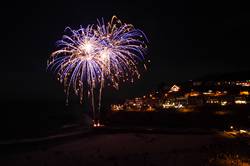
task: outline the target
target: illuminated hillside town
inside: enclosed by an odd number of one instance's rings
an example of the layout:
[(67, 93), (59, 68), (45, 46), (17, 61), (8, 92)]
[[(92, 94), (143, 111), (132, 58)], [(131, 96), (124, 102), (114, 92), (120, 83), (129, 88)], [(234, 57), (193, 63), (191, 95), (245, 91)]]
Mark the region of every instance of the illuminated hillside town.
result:
[(191, 112), (195, 110), (194, 108), (209, 106), (224, 107), (246, 105), (250, 105), (250, 80), (239, 80), (235, 81), (189, 81), (185, 83), (182, 83), (159, 89), (148, 94), (143, 96), (125, 100), (125, 103), (115, 104), (111, 104), (111, 111), (115, 112), (120, 111), (135, 111), (139, 112), (141, 111), (145, 112), (156, 111), (170, 111)]

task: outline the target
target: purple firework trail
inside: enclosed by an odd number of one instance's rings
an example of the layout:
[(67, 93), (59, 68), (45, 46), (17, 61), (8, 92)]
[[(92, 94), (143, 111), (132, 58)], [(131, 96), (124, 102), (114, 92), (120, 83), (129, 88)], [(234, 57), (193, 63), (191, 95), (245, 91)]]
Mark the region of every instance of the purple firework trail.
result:
[[(51, 71), (56, 72), (60, 81), (64, 85), (67, 98), (67, 103), (71, 87), (72, 87), (76, 95), (80, 96), (80, 101), (82, 102), (84, 97), (91, 98), (91, 105), (93, 113), (93, 119), (96, 119), (96, 115), (100, 111), (102, 91), (105, 82), (107, 82), (112, 86), (117, 89), (119, 88), (119, 82), (124, 82), (128, 81), (133, 82), (134, 77), (140, 79), (140, 74), (138, 68), (138, 64), (142, 63), (146, 69), (144, 56), (148, 46), (146, 44), (148, 41), (145, 35), (141, 30), (137, 29), (131, 24), (122, 23), (116, 16), (113, 16), (110, 22), (109, 21), (106, 25), (103, 19), (100, 21), (98, 20), (96, 25), (89, 25), (85, 28), (82, 27), (76, 31), (68, 27), (64, 30), (69, 34), (63, 35), (62, 39), (56, 42), (57, 50), (52, 53), (48, 61), (48, 67)], [(98, 89), (98, 105), (95, 109), (95, 100), (94, 89)]]

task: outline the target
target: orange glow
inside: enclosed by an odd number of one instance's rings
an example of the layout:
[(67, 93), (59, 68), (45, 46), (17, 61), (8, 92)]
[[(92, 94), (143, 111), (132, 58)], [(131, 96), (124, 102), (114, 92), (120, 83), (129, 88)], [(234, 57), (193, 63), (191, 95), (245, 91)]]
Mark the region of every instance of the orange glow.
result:
[(122, 104), (114, 104), (112, 105), (111, 106), (111, 111), (120, 111), (124, 109), (124, 105)]
[(250, 94), (249, 91), (240, 91), (240, 95), (249, 95)]
[(221, 96), (226, 94), (225, 90), (224, 92), (219, 91), (213, 92), (210, 90), (207, 92), (203, 92), (204, 95), (213, 96)]
[(150, 106), (145, 110), (150, 112), (152, 111), (156, 111), (155, 110), (152, 106)]
[(192, 92), (191, 91), (189, 95), (192, 96), (199, 96), (201, 94), (199, 92), (195, 91)]

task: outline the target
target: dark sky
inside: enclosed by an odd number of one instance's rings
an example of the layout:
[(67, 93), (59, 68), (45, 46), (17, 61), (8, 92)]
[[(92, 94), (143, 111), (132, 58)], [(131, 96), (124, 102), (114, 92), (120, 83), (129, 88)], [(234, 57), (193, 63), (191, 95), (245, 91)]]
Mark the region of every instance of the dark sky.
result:
[[(186, 0), (180, 1), (175, 1), (171, 0), (163, 2), (154, 0), (134, 1), (110, 1), (82, 0), (52, 1), (47, 2), (43, 1), (27, 2), (9, 2), (1, 5), (0, 15), (1, 19), (1, 59), (0, 63), (1, 83), (1, 96), (2, 100), (39, 100), (44, 99), (55, 100), (64, 98), (62, 88), (50, 72), (46, 72), (46, 61), (51, 52), (55, 49), (55, 41), (61, 38), (65, 27), (69, 26), (76, 30), (81, 25), (85, 26), (89, 24), (96, 23), (96, 19), (102, 17), (106, 20), (110, 20), (112, 15), (116, 15), (125, 22), (132, 23), (135, 27), (144, 31), (150, 40), (148, 54), (151, 60), (148, 71), (144, 73), (142, 79), (134, 85), (123, 86), (120, 91), (116, 92), (114, 94), (128, 97), (139, 94), (143, 94), (146, 90), (154, 88), (161, 82), (173, 83), (171, 82), (188, 80), (208, 74), (245, 70), (250, 70), (249, 60), (250, 14), (247, 5), (241, 4), (237, 1), (222, 3), (217, 2), (213, 3), (209, 1), (198, 3)], [(106, 93), (114, 93), (109, 91)]]

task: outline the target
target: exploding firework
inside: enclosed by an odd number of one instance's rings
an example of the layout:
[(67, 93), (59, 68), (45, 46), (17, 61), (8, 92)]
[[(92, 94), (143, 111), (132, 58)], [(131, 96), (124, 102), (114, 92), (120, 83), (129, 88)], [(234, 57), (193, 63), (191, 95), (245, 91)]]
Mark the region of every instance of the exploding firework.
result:
[[(134, 77), (140, 79), (140, 75), (138, 67), (142, 63), (146, 69), (144, 56), (148, 46), (146, 44), (148, 41), (145, 35), (141, 30), (137, 29), (136, 30), (132, 24), (123, 23), (114, 15), (109, 23), (105, 24), (104, 20), (97, 20), (97, 25), (89, 25), (85, 28), (81, 27), (77, 30), (73, 30), (68, 27), (65, 29), (66, 35), (63, 35), (62, 39), (56, 42), (57, 50), (52, 53), (48, 61), (48, 68), (58, 74), (58, 80), (64, 85), (67, 98), (66, 102), (68, 103), (68, 99), (71, 87), (73, 89), (74, 93), (80, 97), (80, 102), (82, 102), (85, 98), (90, 100), (94, 123), (95, 124), (98, 117), (101, 105), (101, 101), (102, 91), (105, 84), (110, 85), (117, 89), (119, 88), (119, 83), (128, 81), (133, 82)], [(98, 102), (97, 106), (94, 105)]]

